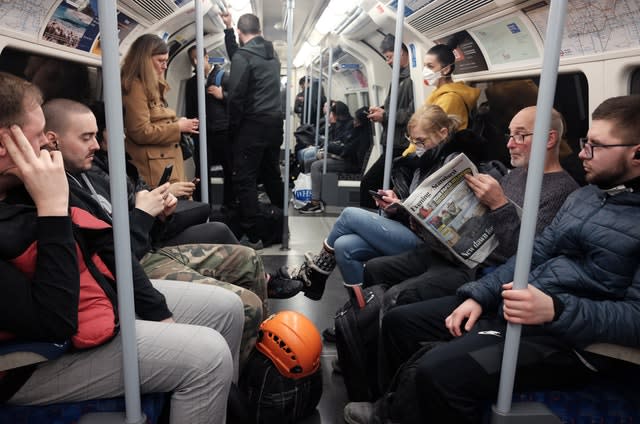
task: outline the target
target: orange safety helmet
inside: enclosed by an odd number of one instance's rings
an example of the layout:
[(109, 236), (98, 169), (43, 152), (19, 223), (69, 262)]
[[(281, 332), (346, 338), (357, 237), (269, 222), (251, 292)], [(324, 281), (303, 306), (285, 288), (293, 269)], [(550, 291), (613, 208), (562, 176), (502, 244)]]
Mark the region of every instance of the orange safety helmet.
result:
[(282, 311), (267, 318), (260, 326), (256, 348), (270, 359), (282, 375), (288, 378), (296, 379), (309, 376), (319, 369), (322, 346), (321, 337), (317, 329), (311, 321), (300, 313), (292, 311)]

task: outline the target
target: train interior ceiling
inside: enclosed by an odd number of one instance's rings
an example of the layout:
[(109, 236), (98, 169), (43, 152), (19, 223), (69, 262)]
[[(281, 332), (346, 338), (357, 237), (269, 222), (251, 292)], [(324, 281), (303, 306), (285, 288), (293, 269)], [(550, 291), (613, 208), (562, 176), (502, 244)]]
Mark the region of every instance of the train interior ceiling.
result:
[[(496, 134), (503, 135), (514, 112), (535, 102), (542, 64), (550, 0), (409, 0), (405, 4), (403, 42), (408, 46), (416, 106), (422, 104), (432, 89), (422, 83), (423, 56), (431, 46), (457, 36), (461, 41), (457, 48), (454, 78), (483, 90), (477, 105), (487, 102)], [(286, 19), (287, 0), (225, 0), (235, 20), (243, 13), (252, 12), (260, 18), (264, 37), (273, 42), (281, 61), (282, 82), (291, 86), (292, 103), (298, 89), (298, 80), (306, 75), (321, 79), (325, 93), (330, 87), (331, 99), (344, 101), (352, 114), (360, 107), (383, 104), (393, 72), (378, 49), (386, 33), (395, 33), (397, 0), (382, 3), (374, 0), (296, 0), (292, 23)], [(569, 0), (554, 105), (565, 116), (566, 128), (563, 164), (579, 183), (584, 183), (583, 169), (577, 158), (578, 138), (586, 136), (592, 109), (608, 97), (640, 93), (640, 0)], [(46, 98), (71, 97), (88, 103), (103, 99), (97, 0), (26, 0), (0, 3), (0, 70), (22, 76), (40, 85)], [(186, 49), (195, 44), (194, 1), (181, 0), (117, 0), (120, 52), (122, 58), (133, 41), (142, 33), (156, 33), (168, 42), (170, 54), (166, 78), (169, 84), (168, 105), (183, 116), (185, 82), (193, 75)], [(323, 188), (323, 197), (334, 198), (322, 216), (301, 216), (291, 210), (289, 220), (291, 236), (287, 252), (273, 246), (262, 251), (266, 268), (273, 269), (285, 264), (301, 264), (305, 250), (317, 250), (342, 208), (358, 204), (357, 180), (342, 184), (335, 178), (333, 187)], [(287, 309), (297, 310), (310, 317), (320, 331), (332, 325), (335, 310), (348, 299), (336, 272), (331, 275), (323, 301), (313, 302), (300, 294), (288, 300), (270, 300), (272, 312)], [(304, 423), (340, 423), (347, 396), (339, 374), (332, 373), (331, 360), (336, 357), (335, 344), (324, 342), (322, 361), (325, 390), (316, 413)], [(224, 46), (224, 29), (218, 0), (203, 0), (204, 44), (211, 62), (228, 68), (230, 62)], [(508, 154), (502, 137), (490, 141), (495, 157), (508, 163)], [(380, 142), (382, 127), (376, 123), (370, 165), (381, 152)], [(211, 203), (219, 204), (221, 192), (214, 177), (210, 182)], [(288, 52), (293, 51), (292, 81), (286, 81)], [(293, 25), (293, 46), (287, 46), (287, 25)], [(301, 120), (292, 112), (293, 130)], [(324, 196), (324, 190), (334, 191), (334, 196)], [(291, 148), (296, 140), (290, 136)]]

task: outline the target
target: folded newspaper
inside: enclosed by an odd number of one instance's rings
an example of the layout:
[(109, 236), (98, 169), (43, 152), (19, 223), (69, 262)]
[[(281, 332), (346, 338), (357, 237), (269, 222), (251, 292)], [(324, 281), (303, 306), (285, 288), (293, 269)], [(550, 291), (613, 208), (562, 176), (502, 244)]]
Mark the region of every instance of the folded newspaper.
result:
[[(444, 245), (450, 253), (447, 257), (456, 259), (471, 268), (484, 261), (498, 245), (493, 226), (487, 216), (488, 209), (480, 202), (466, 183), (464, 175), (470, 173), (475, 176), (478, 172), (474, 164), (463, 154), (459, 154), (422, 182), (404, 202), (397, 204), (400, 210), (408, 212), (420, 226), (414, 229), (418, 235), (437, 249), (439, 244)], [(434, 239), (440, 242), (433, 244)]]

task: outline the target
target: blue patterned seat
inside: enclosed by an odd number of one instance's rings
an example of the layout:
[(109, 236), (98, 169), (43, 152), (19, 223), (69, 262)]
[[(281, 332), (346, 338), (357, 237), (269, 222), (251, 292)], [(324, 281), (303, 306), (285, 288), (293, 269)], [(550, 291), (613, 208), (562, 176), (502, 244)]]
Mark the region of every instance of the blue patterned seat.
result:
[[(81, 402), (64, 403), (41, 406), (20, 406), (0, 404), (0, 423), (23, 424), (76, 424), (82, 415), (93, 412), (119, 412), (125, 410), (124, 398), (90, 400)], [(18, 340), (11, 340), (0, 343), (0, 371), (55, 359), (61, 356), (70, 347), (68, 342), (62, 344), (24, 341)], [(148, 424), (154, 424), (158, 422), (165, 400), (165, 394), (150, 394), (142, 397), (142, 409), (146, 415)]]
[[(125, 410), (124, 398), (90, 400), (82, 402), (64, 403), (41, 406), (28, 406), (0, 405), (0, 423), (23, 424), (76, 424), (83, 415), (93, 412), (117, 412)], [(157, 424), (165, 401), (165, 394), (150, 394), (142, 396), (142, 408), (147, 418), (147, 424)]]

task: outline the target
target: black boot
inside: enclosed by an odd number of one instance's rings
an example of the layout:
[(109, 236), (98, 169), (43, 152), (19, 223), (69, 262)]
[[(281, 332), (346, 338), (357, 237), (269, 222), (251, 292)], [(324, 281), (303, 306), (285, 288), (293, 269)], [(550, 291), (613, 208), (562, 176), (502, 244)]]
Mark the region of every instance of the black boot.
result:
[(274, 299), (285, 299), (290, 298), (301, 292), (305, 284), (300, 280), (291, 276), (291, 272), (290, 268), (286, 266), (283, 266), (274, 273), (269, 273), (270, 277), (267, 286), (268, 297)]
[(307, 297), (313, 300), (320, 300), (324, 292), (326, 283), (328, 277), (336, 266), (335, 255), (332, 249), (327, 246), (325, 241), (323, 248), (319, 254), (314, 256), (310, 253), (305, 254), (305, 263), (301, 266), (299, 274), (300, 278), (305, 284), (303, 291)]

